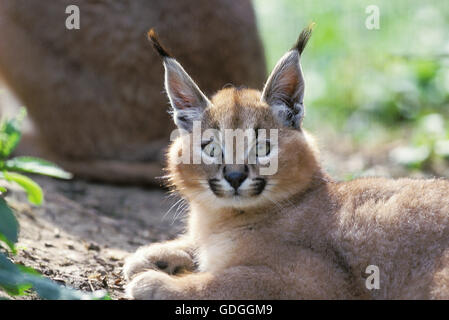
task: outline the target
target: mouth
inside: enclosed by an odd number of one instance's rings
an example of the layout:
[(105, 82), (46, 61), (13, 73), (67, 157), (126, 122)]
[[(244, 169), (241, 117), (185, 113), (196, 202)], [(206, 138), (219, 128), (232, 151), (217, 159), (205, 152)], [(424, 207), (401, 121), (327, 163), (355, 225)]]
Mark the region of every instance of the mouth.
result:
[(219, 179), (215, 178), (209, 180), (208, 182), (210, 190), (214, 193), (214, 195), (220, 198), (231, 198), (235, 199), (248, 198), (253, 198), (259, 196), (264, 190), (266, 186), (266, 179), (258, 177), (251, 179), (251, 184), (246, 188), (242, 189), (241, 186), (236, 189), (232, 188), (227, 189), (221, 184)]

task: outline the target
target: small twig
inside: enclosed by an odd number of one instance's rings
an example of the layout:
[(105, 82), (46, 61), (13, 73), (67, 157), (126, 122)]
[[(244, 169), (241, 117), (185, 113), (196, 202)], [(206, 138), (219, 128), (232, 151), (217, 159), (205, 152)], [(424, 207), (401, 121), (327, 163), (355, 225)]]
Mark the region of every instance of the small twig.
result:
[(90, 279), (88, 279), (88, 282), (92, 292), (94, 292), (95, 291), (92, 284)]

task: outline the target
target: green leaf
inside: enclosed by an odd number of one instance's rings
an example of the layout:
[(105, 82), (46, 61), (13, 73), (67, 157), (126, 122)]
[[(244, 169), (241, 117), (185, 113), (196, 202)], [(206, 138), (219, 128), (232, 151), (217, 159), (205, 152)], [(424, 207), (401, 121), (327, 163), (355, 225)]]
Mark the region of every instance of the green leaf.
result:
[(0, 252), (0, 288), (6, 291), (9, 295), (13, 296), (22, 295), (26, 294), (26, 290), (31, 289), (31, 283), (27, 282), (25, 278), (23, 278), (20, 271), (15, 264), (10, 261), (4, 254)]
[(26, 114), (25, 109), (21, 109), (21, 111), (17, 117), (9, 120), (3, 121), (0, 125), (0, 158), (7, 158), (17, 146), (21, 138), (21, 134), (20, 127), (22, 121)]
[(26, 191), (28, 196), (28, 200), (33, 204), (38, 205), (42, 204), (43, 200), (43, 192), (40, 186), (31, 179), (23, 175), (18, 173), (8, 172), (4, 171), (3, 174), (6, 179), (10, 181), (14, 182), (18, 184)]
[(30, 267), (25, 266), (20, 264), (15, 264), (22, 273), (27, 273), (32, 275), (41, 276), (41, 273)]
[(15, 247), (14, 243), (9, 240), (8, 239), (8, 238), (1, 233), (0, 234), (0, 248), (1, 246), (1, 242), (5, 243), (10, 249), (11, 250), (13, 254), (15, 254), (17, 253), (17, 249)]
[(57, 178), (66, 179), (70, 179), (74, 176), (72, 174), (62, 169), (56, 165), (48, 161), (39, 158), (31, 157), (16, 157), (5, 162), (5, 168), (10, 171), (15, 171), (31, 173), (44, 175)]
[(14, 214), (7, 204), (3, 198), (0, 198), (0, 240), (7, 244), (14, 253), (15, 251), (14, 245), (18, 239), (19, 226)]
[(31, 268), (24, 267), (13, 263), (4, 255), (0, 251), (0, 288), (3, 288), (9, 295), (22, 295), (26, 294), (26, 290), (33, 289), (42, 299), (57, 300), (109, 300), (110, 298), (108, 294), (103, 291), (99, 291), (92, 293), (87, 293), (60, 285), (49, 279), (42, 276), (35, 271), (31, 272)]
[(87, 300), (89, 296), (82, 292), (74, 290), (70, 288), (65, 287), (54, 282), (47, 278), (39, 276), (31, 275), (24, 275), (24, 278), (31, 282), (33, 290), (35, 290), (41, 298), (51, 300), (80, 300), (84, 298), (85, 295)]
[(29, 283), (25, 283), (19, 282), (23, 279), (17, 276), (17, 275), (10, 272), (7, 272), (0, 270), (0, 288), (2, 288), (5, 292), (11, 296), (22, 296), (27, 295), (27, 290), (31, 289), (32, 285)]

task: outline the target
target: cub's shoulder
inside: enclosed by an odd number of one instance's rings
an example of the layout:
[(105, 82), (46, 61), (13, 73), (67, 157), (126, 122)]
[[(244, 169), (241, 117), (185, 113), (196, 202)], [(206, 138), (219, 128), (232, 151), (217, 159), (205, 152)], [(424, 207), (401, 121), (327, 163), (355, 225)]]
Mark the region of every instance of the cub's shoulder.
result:
[(345, 182), (339, 182), (332, 184), (329, 191), (342, 199), (340, 200), (350, 200), (358, 202), (364, 202), (370, 200), (387, 200), (395, 196), (395, 201), (400, 201), (404, 203), (427, 203), (431, 202), (440, 203), (442, 201), (449, 204), (449, 180), (444, 178), (424, 179), (401, 178), (397, 179), (392, 179), (380, 177), (368, 177), (364, 178), (360, 178)]

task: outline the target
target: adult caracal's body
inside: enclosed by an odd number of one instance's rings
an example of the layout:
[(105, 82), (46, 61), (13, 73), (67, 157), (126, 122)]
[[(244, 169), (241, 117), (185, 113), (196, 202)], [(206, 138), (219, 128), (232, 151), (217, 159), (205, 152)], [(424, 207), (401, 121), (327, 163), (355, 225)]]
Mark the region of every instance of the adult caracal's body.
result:
[[(127, 287), (127, 296), (137, 299), (367, 299), (375, 298), (394, 299), (449, 298), (449, 182), (445, 180), (427, 180), (368, 178), (336, 183), (321, 169), (312, 138), (302, 129), (304, 84), (299, 59), (310, 34), (307, 28), (300, 36), (297, 45), (279, 61), (262, 91), (228, 88), (221, 90), (209, 101), (183, 69), (158, 43), (153, 32), (149, 34), (163, 59), (166, 72), (166, 88), (172, 105), (175, 123), (185, 132), (171, 145), (168, 157), (169, 178), (172, 184), (190, 204), (187, 232), (177, 240), (143, 247), (126, 261), (124, 272), (130, 282)], [(265, 150), (261, 157), (274, 161), (277, 156), (278, 171), (271, 175), (260, 175), (261, 163), (223, 164), (218, 161), (207, 164), (190, 164), (177, 161), (191, 135), (194, 121), (200, 121), (202, 130), (213, 128), (221, 134), (226, 129), (277, 129), (278, 141), (257, 138), (256, 150)], [(192, 157), (199, 152), (203, 158), (217, 159), (228, 151), (222, 140), (215, 136), (201, 143), (201, 148), (192, 147)], [(367, 266), (378, 266), (379, 288), (367, 287)]]

